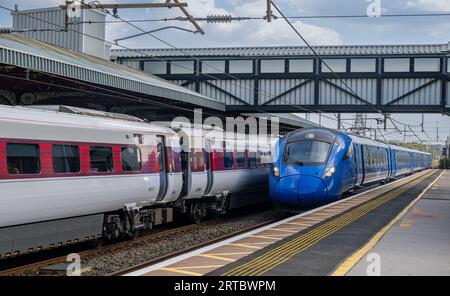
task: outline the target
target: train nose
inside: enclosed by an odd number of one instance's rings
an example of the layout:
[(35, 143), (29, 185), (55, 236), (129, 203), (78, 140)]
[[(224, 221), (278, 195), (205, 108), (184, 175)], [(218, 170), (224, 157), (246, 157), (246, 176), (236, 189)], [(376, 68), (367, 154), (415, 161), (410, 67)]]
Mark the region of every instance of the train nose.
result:
[(291, 175), (280, 178), (274, 189), (272, 198), (278, 202), (278, 203), (290, 205), (297, 203), (298, 195), (298, 187), (300, 179), (300, 175)]
[(296, 205), (316, 203), (320, 203), (327, 199), (328, 195), (328, 191), (326, 186), (322, 179), (308, 175), (302, 175), (292, 175), (281, 178), (275, 188), (273, 198), (279, 203), (289, 205)]
[(299, 184), (298, 189), (298, 194), (297, 198), (300, 203), (308, 204), (309, 203), (320, 203), (326, 201), (328, 197), (328, 190), (326, 185), (322, 179), (314, 176), (306, 175), (301, 175)]

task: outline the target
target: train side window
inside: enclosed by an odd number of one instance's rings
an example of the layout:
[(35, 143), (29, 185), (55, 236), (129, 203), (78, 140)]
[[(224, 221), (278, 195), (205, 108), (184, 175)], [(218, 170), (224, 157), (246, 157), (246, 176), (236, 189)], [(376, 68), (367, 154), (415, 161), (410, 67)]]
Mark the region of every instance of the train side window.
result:
[(370, 149), (372, 150), (371, 153), (372, 166), (374, 166), (375, 167), (377, 163), (377, 156), (376, 152), (374, 148)]
[(30, 144), (8, 143), (6, 146), (6, 153), (8, 174), (12, 175), (29, 174), (39, 174), (41, 170), (40, 154), (39, 145), (35, 144)]
[(91, 172), (96, 173), (113, 172), (114, 170), (113, 157), (112, 147), (107, 147), (94, 146), (90, 147), (90, 158)]
[(240, 168), (245, 168), (246, 166), (245, 156), (245, 152), (237, 152), (237, 167)]
[(53, 165), (53, 169), (55, 173), (76, 173), (80, 172), (80, 155), (78, 146), (70, 145), (53, 145), (52, 150)]
[(227, 168), (232, 168), (233, 166), (233, 153), (231, 152), (226, 152), (228, 151), (224, 152), (224, 167)]
[(191, 168), (193, 172), (200, 172), (205, 171), (205, 163), (206, 163), (205, 159), (205, 155), (204, 151), (196, 151), (194, 150), (191, 155)]
[(351, 142), (343, 158), (343, 160), (345, 160), (349, 159), (352, 155), (353, 148), (353, 144)]
[(254, 168), (257, 167), (257, 159), (256, 152), (248, 152), (248, 167)]
[(140, 150), (138, 147), (125, 147), (121, 148), (122, 170), (125, 172), (137, 172), (141, 171), (142, 165), (141, 155)]
[(367, 165), (367, 166), (371, 166), (370, 154), (369, 153), (368, 148), (367, 146), (363, 146), (363, 150), (364, 160)]

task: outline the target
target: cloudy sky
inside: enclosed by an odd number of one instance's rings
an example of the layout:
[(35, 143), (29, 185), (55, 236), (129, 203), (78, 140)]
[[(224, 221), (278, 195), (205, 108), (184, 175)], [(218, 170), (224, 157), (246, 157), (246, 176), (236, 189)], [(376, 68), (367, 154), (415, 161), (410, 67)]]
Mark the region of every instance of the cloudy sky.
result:
[[(345, 19), (306, 19), (293, 21), (295, 25), (312, 44), (364, 44), (393, 43), (447, 43), (450, 39), (450, 16), (440, 17), (380, 18)], [(157, 34), (165, 40), (182, 47), (231, 46), (297, 45), (301, 43), (281, 19), (271, 23), (256, 20), (237, 22), (230, 24), (201, 24), (206, 33), (204, 36), (174, 31), (164, 31)], [(288, 16), (333, 15), (365, 15), (369, 4), (368, 0), (277, 0), (278, 5)], [(197, 16), (224, 14), (230, 14), (234, 16), (263, 16), (265, 12), (265, 0), (185, 0), (189, 5), (189, 10), (192, 15)], [(383, 14), (435, 13), (450, 12), (450, 0), (380, 0)], [(173, 9), (156, 9), (148, 10), (120, 10), (120, 16), (126, 19), (150, 19), (180, 16), (179, 10)], [(1, 4), (11, 8), (17, 3), (21, 9), (60, 5), (64, 1), (60, 0), (0, 0)], [(107, 39), (113, 39), (131, 34), (138, 31), (128, 25), (118, 24), (109, 24)], [(123, 45), (139, 47), (161, 47), (165, 45), (147, 36), (131, 40)], [(191, 28), (188, 23), (173, 22), (171, 23), (138, 23), (140, 27), (151, 30), (169, 24)], [(0, 25), (7, 26), (11, 24), (11, 19), (8, 12), (1, 10), (0, 15)], [(110, 0), (114, 3), (143, 2), (142, 0)]]
[[(309, 42), (313, 44), (330, 45), (357, 44), (449, 43), (450, 39), (450, 16), (439, 17), (377, 18), (329, 18), (293, 20), (294, 24)], [(205, 36), (171, 30), (155, 34), (178, 47), (268, 46), (277, 45), (303, 45), (301, 41), (285, 23), (282, 19), (269, 23), (258, 21), (245, 21), (228, 24), (200, 24), (206, 32)], [(370, 0), (275, 0), (280, 7), (288, 16), (334, 15), (365, 15)], [(189, 6), (188, 10), (193, 16), (203, 17), (208, 15), (229, 14), (236, 16), (264, 16), (266, 0), (185, 0)], [(381, 0), (381, 14), (450, 13), (450, 0)], [(180, 16), (179, 9), (158, 9), (144, 10), (119, 10), (120, 16), (126, 19), (156, 19)], [(27, 9), (61, 5), (63, 0), (0, 0), (0, 4), (12, 8), (18, 3), (20, 9)], [(440, 138), (446, 138), (450, 131), (450, 119), (434, 115), (426, 115), (426, 129), (435, 131), (438, 120), (441, 127)], [(137, 33), (137, 30), (125, 24), (107, 24), (107, 39), (111, 40)], [(166, 47), (162, 43), (148, 36), (143, 36), (123, 43), (123, 45), (134, 48), (157, 47)], [(141, 28), (150, 30), (167, 25), (176, 25), (191, 29), (190, 24), (182, 22), (150, 23), (137, 23)], [(400, 120), (406, 123), (417, 124), (421, 119), (421, 115), (395, 115)], [(0, 9), (0, 26), (11, 26), (11, 18), (8, 12)], [(110, 0), (114, 3), (145, 2), (142, 0)], [(430, 140), (426, 134), (419, 134), (425, 140)]]

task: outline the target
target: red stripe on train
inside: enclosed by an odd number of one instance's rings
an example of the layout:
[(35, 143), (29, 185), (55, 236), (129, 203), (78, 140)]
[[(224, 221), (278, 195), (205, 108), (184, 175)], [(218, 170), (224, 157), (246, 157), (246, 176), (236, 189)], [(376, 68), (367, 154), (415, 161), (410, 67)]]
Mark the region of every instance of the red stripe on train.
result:
[[(86, 143), (55, 141), (49, 142), (37, 140), (10, 139), (0, 141), (0, 179), (19, 179), (63, 177), (71, 177), (103, 175), (131, 175), (157, 173), (158, 171), (156, 147), (137, 145), (97, 144)], [(41, 168), (40, 174), (30, 174), (12, 175), (8, 174), (6, 154), (6, 143), (11, 143), (34, 144), (39, 145)], [(79, 147), (80, 155), (80, 172), (76, 173), (55, 173), (53, 169), (53, 160), (52, 151), (53, 145), (73, 145)], [(114, 172), (102, 173), (97, 173), (91, 172), (90, 163), (90, 146), (112, 147), (113, 153)], [(138, 147), (141, 152), (142, 167), (140, 171), (130, 172), (123, 171), (122, 166), (121, 149), (128, 147)], [(173, 167), (180, 167), (171, 165)]]

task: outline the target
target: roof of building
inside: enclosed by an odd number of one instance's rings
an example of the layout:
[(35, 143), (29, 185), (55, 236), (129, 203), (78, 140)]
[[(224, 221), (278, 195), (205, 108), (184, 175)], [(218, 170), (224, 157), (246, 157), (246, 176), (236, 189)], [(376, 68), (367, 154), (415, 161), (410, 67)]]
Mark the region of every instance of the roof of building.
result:
[[(225, 57), (232, 56), (246, 57), (265, 56), (310, 56), (314, 54), (307, 46), (275, 46), (271, 47), (234, 47), (212, 48), (192, 48), (174, 49), (170, 48), (138, 49), (133, 50), (121, 49), (116, 49), (112, 50), (113, 57), (131, 58), (136, 57), (146, 57), (150, 56), (167, 57), (200, 56), (204, 57), (215, 56), (221, 56)], [(449, 49), (449, 44), (413, 44), (411, 45), (354, 45), (332, 46), (314, 46), (315, 51), (320, 55), (326, 56), (341, 55), (417, 55), (434, 55), (448, 53)]]
[(12, 65), (57, 76), (65, 77), (86, 82), (129, 91), (146, 95), (194, 104), (202, 107), (225, 111), (225, 105), (200, 94), (183, 87), (174, 84), (155, 76), (121, 65), (102, 59), (56, 46), (34, 40), (14, 34), (4, 34), (0, 36), (0, 63), (5, 64)]

